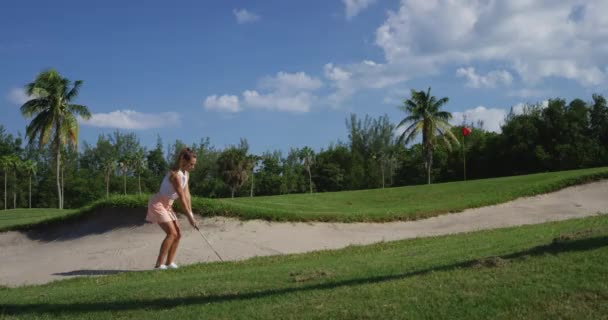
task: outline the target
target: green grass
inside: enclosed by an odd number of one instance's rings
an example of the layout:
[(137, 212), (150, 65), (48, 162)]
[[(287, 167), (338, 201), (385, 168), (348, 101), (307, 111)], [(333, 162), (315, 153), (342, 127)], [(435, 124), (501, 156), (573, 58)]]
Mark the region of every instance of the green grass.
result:
[(468, 208), (480, 207), (509, 201), (524, 196), (531, 196), (558, 190), (570, 186), (596, 180), (608, 178), (608, 167), (546, 173), (509, 177), (423, 185), (355, 191), (245, 198), (211, 200), (198, 198), (193, 200), (193, 207), (206, 215), (217, 215), (234, 216), (246, 219), (264, 219), (278, 221), (338, 221), (342, 222), (412, 220), (430, 217), (449, 212), (458, 212)]
[(32, 209), (12, 209), (0, 211), (0, 231), (11, 229), (16, 226), (20, 226), (23, 227), (35, 225), (41, 222), (56, 219), (60, 219), (73, 214), (78, 211), (75, 210), (43, 209), (34, 208)]
[(373, 319), (409, 318), (414, 319), (522, 319), (607, 319), (608, 312), (608, 215), (581, 219), (455, 235), (390, 242), (367, 246), (356, 246), (334, 251), (323, 251), (305, 254), (256, 258), (245, 261), (194, 265), (177, 270), (124, 273), (110, 276), (73, 279), (43, 285), (17, 288), (0, 288), (0, 318), (9, 319), (298, 319), (362, 318)]
[[(328, 221), (345, 222), (370, 221), (379, 222), (401, 220), (415, 220), (452, 212), (458, 212), (468, 208), (475, 208), (509, 201), (520, 197), (529, 196), (555, 191), (570, 186), (608, 178), (608, 167), (596, 168), (477, 180), (391, 188), (308, 194), (299, 194), (263, 197), (224, 199), (214, 199), (194, 197), (192, 201), (194, 211), (205, 216), (229, 216), (244, 219), (261, 219), (273, 221)], [(145, 208), (150, 195), (116, 196), (107, 199), (102, 199), (77, 210), (57, 215), (39, 223), (48, 223), (81, 217), (102, 207), (129, 208)], [(37, 222), (21, 219), (15, 214), (10, 213), (0, 224), (0, 231), (28, 229)], [(42, 216), (46, 215), (46, 209), (40, 209), (34, 214)], [(0, 218), (5, 213), (0, 211)]]

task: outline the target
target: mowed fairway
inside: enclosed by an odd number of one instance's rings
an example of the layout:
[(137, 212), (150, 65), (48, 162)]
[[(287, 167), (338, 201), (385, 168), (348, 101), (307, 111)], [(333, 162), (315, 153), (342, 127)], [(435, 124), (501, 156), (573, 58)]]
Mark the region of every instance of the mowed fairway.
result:
[(533, 318), (605, 319), (608, 311), (608, 215), (589, 218), (447, 236), (391, 242), (332, 251), (322, 251), (305, 254), (256, 258), (240, 262), (200, 264), (169, 271), (132, 272), (108, 276), (73, 279), (44, 285), (10, 289), (0, 288), (0, 317), (7, 319), (213, 319), (314, 319), (338, 318), (397, 319), (409, 318), (480, 319), (495, 318), (500, 319)]

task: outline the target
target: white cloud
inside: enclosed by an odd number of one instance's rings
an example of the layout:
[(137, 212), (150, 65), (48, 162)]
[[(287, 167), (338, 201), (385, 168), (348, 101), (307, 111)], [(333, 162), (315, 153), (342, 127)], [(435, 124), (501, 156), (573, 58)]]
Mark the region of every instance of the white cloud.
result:
[(526, 98), (537, 97), (545, 97), (551, 94), (550, 93), (550, 92), (546, 90), (541, 89), (527, 88), (523, 88), (521, 89), (515, 90), (508, 93), (509, 96), (514, 97)]
[[(480, 121), (483, 122), (483, 129), (487, 131), (495, 132), (499, 133), (506, 117), (510, 111), (510, 109), (495, 108), (488, 108), (484, 106), (479, 106), (472, 109), (468, 109), (462, 112), (452, 112), (452, 118), (449, 123), (457, 126), (463, 124), (463, 120), (466, 120), (466, 125), (471, 123), (476, 124)], [(522, 115), (530, 106), (530, 104), (523, 103), (519, 103), (511, 107), (515, 115)], [(548, 106), (548, 100), (545, 100), (539, 103), (540, 108), (543, 109)]]
[(303, 90), (315, 90), (321, 87), (322, 83), (319, 79), (308, 76), (306, 73), (302, 72), (293, 73), (279, 72), (275, 77), (265, 77), (260, 82), (261, 87), (268, 89), (286, 93), (289, 92), (295, 92)]
[(504, 120), (508, 112), (504, 109), (494, 108), (487, 108), (483, 106), (478, 106), (478, 107), (471, 109), (466, 110), (462, 112), (452, 112), (452, 118), (449, 122), (453, 125), (462, 125), (466, 117), (466, 124), (474, 123), (475, 125), (479, 121), (483, 121), (483, 129), (489, 131), (496, 132), (500, 132), (500, 127), (504, 121)]
[(257, 21), (260, 20), (260, 16), (256, 14), (245, 9), (235, 9), (234, 8), (233, 13), (235, 15), (236, 19), (239, 24), (252, 23)]
[(458, 76), (468, 79), (467, 86), (475, 88), (493, 88), (500, 84), (509, 85), (513, 82), (513, 78), (509, 72), (504, 70), (497, 70), (491, 71), (485, 75), (477, 74), (474, 67), (470, 67), (466, 68), (459, 68), (456, 72)]
[(324, 67), (324, 72), (325, 78), (329, 80), (332, 86), (335, 90), (328, 98), (328, 102), (332, 105), (337, 106), (345, 100), (361, 89), (378, 89), (387, 87), (401, 82), (409, 78), (400, 68), (392, 68), (390, 65), (378, 63), (370, 60), (364, 60), (363, 62), (345, 66), (336, 66), (332, 63), (327, 63)]
[(31, 97), (27, 95), (27, 94), (24, 89), (18, 88), (12, 88), (7, 95), (7, 97), (8, 101), (14, 104), (18, 105), (22, 105), (26, 102), (31, 99)]
[(230, 112), (234, 113), (239, 112), (243, 109), (240, 108), (239, 100), (238, 96), (232, 95), (224, 95), (220, 96), (212, 95), (205, 98), (204, 105), (205, 109), (210, 110)]
[(404, 104), (404, 100), (408, 98), (411, 92), (411, 89), (405, 86), (397, 85), (399, 86), (394, 86), (386, 90), (385, 95), (383, 99), (383, 103), (388, 105), (392, 105), (394, 107), (400, 106)]
[(347, 19), (350, 20), (356, 16), (362, 11), (377, 1), (378, 0), (342, 0), (345, 6), (345, 14)]
[(304, 113), (310, 111), (312, 107), (312, 103), (318, 99), (312, 92), (320, 88), (324, 85), (321, 80), (310, 76), (303, 72), (289, 73), (280, 71), (274, 76), (269, 76), (262, 78), (259, 82), (259, 87), (267, 92), (261, 93), (256, 90), (247, 90), (243, 92), (243, 98), (244, 104), (251, 108), (298, 113)]
[[(500, 70), (486, 74), (469, 73), (471, 84), (481, 87), (512, 83), (516, 77), (528, 85), (536, 85), (546, 79), (555, 77), (572, 80), (586, 87), (605, 85), (608, 81), (608, 14), (608, 0), (565, 0), (561, 1), (545, 0), (524, 0), (502, 1), (474, 0), (461, 1), (447, 0), (401, 0), (399, 9), (388, 12), (386, 20), (376, 29), (375, 43), (383, 52), (385, 61), (375, 62), (367, 61), (346, 65), (330, 65), (330, 69), (338, 68), (351, 76), (346, 79), (325, 75), (335, 89), (334, 97), (344, 100), (363, 88), (383, 88), (413, 78), (439, 74), (443, 68), (455, 65), (500, 65)], [(464, 77), (472, 69), (463, 69)]]
[(399, 98), (391, 95), (390, 95), (383, 98), (383, 103), (389, 105), (400, 105), (401, 101), (399, 96)]
[(324, 71), (325, 77), (331, 80), (336, 81), (344, 81), (349, 80), (352, 74), (351, 73), (333, 65), (332, 63), (329, 63), (324, 66)]
[(247, 90), (243, 92), (243, 98), (246, 104), (251, 107), (254, 108), (264, 109), (278, 111), (284, 111), (298, 113), (304, 113), (310, 111), (313, 99), (313, 96), (309, 93), (305, 92), (301, 92), (294, 95), (284, 95), (277, 93), (261, 94), (255, 90)]
[(352, 73), (345, 70), (339, 67), (334, 66), (332, 63), (327, 63), (324, 67), (324, 73), (325, 77), (333, 83), (332, 86), (336, 89), (334, 93), (330, 94), (328, 98), (330, 105), (336, 106), (353, 94), (354, 90), (354, 86), (351, 81)]
[(174, 126), (179, 124), (179, 115), (174, 112), (169, 112), (154, 114), (148, 114), (130, 110), (118, 110), (107, 113), (99, 113), (93, 114), (89, 120), (85, 120), (81, 119), (82, 123), (89, 126), (107, 128), (132, 129), (148, 129)]
[(608, 2), (601, 0), (590, 0), (581, 5), (579, 0), (566, 0), (557, 2), (549, 0), (488, 1), (484, 0), (457, 1), (447, 0), (422, 1), (418, 0), (402, 0), (398, 12), (389, 12), (387, 20), (376, 31), (376, 42), (384, 51), (387, 62), (391, 64), (407, 65), (424, 61), (431, 70), (449, 63), (468, 63), (476, 60), (504, 62), (513, 69), (525, 80), (531, 82), (554, 76), (575, 80), (584, 85), (596, 85), (605, 81), (606, 75), (599, 67), (608, 64), (607, 47), (595, 45), (608, 41), (608, 17), (601, 13), (608, 11)]
[[(242, 104), (243, 108), (260, 109), (285, 112), (300, 113), (310, 112), (313, 104), (320, 99), (313, 93), (324, 85), (320, 79), (308, 75), (304, 72), (289, 73), (281, 71), (274, 76), (267, 76), (260, 79), (258, 84), (259, 88), (245, 90), (242, 94)], [(219, 97), (215, 94), (206, 98), (205, 103), (205, 107), (235, 112), (242, 110), (237, 96), (233, 95), (224, 95)]]
[(243, 92), (243, 98), (244, 104), (251, 108), (300, 113), (311, 111), (312, 103), (318, 99), (312, 92), (320, 88), (324, 85), (321, 80), (310, 76), (303, 72), (289, 73), (280, 71), (274, 76), (269, 76), (262, 78), (259, 82), (259, 87), (267, 92), (261, 93), (256, 90), (247, 90)]

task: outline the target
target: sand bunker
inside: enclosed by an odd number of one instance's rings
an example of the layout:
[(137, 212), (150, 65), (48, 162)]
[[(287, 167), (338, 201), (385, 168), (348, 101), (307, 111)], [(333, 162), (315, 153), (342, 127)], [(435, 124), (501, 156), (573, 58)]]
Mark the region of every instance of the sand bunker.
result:
[[(608, 213), (608, 180), (567, 188), (554, 193), (520, 199), (499, 205), (467, 210), (461, 213), (449, 214), (417, 221), (381, 223), (281, 223), (256, 220), (248, 221), (219, 217), (201, 219), (201, 229), (224, 260), (239, 260), (257, 256), (307, 252), (316, 250), (341, 248), (353, 244), (369, 244), (377, 242), (455, 233), (560, 220)], [(145, 209), (104, 209), (83, 219), (78, 219), (58, 225), (42, 227), (26, 232), (0, 232), (0, 285), (15, 286), (30, 284), (40, 284), (75, 276), (100, 275), (152, 269), (164, 234), (158, 226), (144, 223)], [(180, 219), (183, 235), (175, 262), (181, 265), (219, 260), (199, 234), (188, 225), (187, 221)]]

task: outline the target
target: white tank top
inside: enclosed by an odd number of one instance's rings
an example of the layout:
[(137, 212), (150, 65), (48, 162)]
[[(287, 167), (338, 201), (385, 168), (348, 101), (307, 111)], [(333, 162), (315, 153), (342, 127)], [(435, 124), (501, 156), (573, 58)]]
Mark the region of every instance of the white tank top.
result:
[[(171, 173), (172, 172), (168, 172), (164, 177), (161, 184), (159, 194), (168, 197), (173, 200), (177, 199), (179, 196), (169, 178)], [(182, 189), (185, 189), (188, 181), (188, 175), (183, 172), (180, 169), (177, 173), (178, 178), (181, 182)]]

